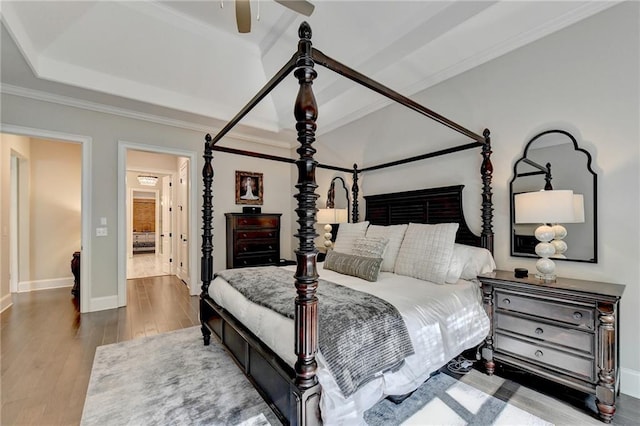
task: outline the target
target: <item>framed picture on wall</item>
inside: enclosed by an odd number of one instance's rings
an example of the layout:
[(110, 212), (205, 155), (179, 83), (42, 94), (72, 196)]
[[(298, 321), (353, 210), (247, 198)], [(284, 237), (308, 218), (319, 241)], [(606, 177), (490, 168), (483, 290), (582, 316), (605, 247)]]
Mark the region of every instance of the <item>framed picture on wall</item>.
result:
[(236, 200), (236, 204), (263, 205), (263, 173), (240, 171), (236, 171), (235, 188)]

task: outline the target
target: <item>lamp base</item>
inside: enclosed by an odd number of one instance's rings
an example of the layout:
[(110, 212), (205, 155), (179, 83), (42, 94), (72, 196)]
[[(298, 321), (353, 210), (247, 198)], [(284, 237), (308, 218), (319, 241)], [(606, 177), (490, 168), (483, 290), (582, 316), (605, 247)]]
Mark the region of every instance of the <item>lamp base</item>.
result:
[(554, 274), (544, 274), (539, 272), (534, 276), (538, 279), (544, 282), (556, 282), (557, 278), (558, 277)]

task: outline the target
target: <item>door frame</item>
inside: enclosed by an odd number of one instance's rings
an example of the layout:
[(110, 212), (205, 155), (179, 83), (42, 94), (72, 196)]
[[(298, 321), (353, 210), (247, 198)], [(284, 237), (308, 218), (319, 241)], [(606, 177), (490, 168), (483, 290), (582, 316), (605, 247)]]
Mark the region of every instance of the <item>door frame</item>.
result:
[[(127, 149), (173, 155), (188, 158), (191, 165), (189, 177), (191, 183), (189, 194), (189, 216), (190, 222), (188, 231), (190, 244), (189, 249), (190, 258), (189, 263), (190, 274), (194, 274), (198, 270), (198, 245), (193, 243), (198, 233), (198, 223), (196, 203), (197, 197), (197, 190), (200, 186), (196, 171), (197, 167), (196, 152), (180, 149), (119, 140), (118, 145), (118, 171), (117, 175), (118, 183), (118, 278), (118, 307), (127, 306), (126, 281), (127, 242), (126, 229), (126, 169)], [(198, 295), (200, 290), (193, 282), (189, 287), (190, 295)]]
[(0, 132), (28, 137), (64, 142), (80, 143), (82, 155), (81, 168), (81, 254), (80, 293), (80, 313), (90, 312), (91, 290), (90, 282), (91, 272), (91, 209), (92, 205), (91, 190), (91, 159), (92, 137), (43, 129), (12, 125), (2, 123), (0, 126)]

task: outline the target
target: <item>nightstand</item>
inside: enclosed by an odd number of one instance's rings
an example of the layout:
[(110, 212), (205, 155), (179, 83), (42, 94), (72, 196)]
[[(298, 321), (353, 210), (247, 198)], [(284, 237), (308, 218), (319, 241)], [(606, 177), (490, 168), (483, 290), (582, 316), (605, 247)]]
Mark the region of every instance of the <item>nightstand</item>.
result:
[(509, 271), (497, 271), (478, 277), (482, 285), (483, 302), (491, 323), (491, 328), (482, 350), (482, 355), (488, 375), (493, 374), (497, 361), (596, 396), (596, 403), (600, 417), (605, 423), (610, 423), (615, 412), (615, 399), (618, 392), (619, 378), (618, 364), (619, 360), (618, 334), (619, 322), (619, 301), (624, 290), (624, 285), (581, 280), (558, 278), (556, 282), (543, 282), (535, 278), (515, 278), (514, 273)]

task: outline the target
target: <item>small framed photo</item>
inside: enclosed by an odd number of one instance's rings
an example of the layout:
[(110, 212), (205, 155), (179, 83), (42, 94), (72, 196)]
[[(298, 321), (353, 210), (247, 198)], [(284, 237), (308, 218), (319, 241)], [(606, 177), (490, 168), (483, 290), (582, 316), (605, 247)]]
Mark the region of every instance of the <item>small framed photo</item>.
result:
[(236, 171), (235, 187), (236, 199), (236, 204), (261, 205), (263, 204), (263, 173), (240, 171)]

